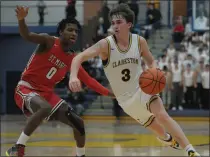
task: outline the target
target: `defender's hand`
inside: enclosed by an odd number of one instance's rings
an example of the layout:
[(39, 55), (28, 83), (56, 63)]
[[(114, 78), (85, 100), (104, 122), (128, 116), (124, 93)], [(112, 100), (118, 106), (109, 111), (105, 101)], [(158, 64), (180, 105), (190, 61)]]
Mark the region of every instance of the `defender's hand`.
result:
[(15, 10), (17, 14), (16, 15), (18, 20), (23, 20), (28, 14), (29, 7), (17, 6)]
[(69, 83), (69, 87), (72, 92), (77, 92), (81, 91), (82, 87), (81, 89), (81, 83), (79, 79), (77, 78), (70, 78)]

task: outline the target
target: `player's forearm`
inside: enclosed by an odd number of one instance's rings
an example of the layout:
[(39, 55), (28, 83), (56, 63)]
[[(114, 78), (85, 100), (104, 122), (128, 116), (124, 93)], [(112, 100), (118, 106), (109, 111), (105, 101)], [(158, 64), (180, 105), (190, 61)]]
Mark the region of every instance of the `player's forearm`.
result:
[(82, 63), (82, 59), (79, 54), (78, 56), (77, 54), (77, 56), (73, 58), (70, 71), (71, 71), (70, 76), (70, 77), (74, 78), (77, 77), (79, 69)]
[(93, 78), (81, 67), (80, 68), (78, 72), (78, 78), (87, 86), (98, 93), (102, 95), (106, 95), (106, 97), (109, 93), (111, 94), (108, 89), (103, 86)]
[(157, 67), (155, 61), (156, 60), (150, 60), (152, 61), (147, 61), (146, 63), (149, 69), (150, 68), (156, 68)]
[(21, 19), (23, 20), (18, 20), (19, 27), (19, 31), (21, 36), (26, 39), (29, 37), (29, 33), (30, 33), (27, 26), (25, 22), (25, 19)]
[(98, 93), (102, 95), (107, 96), (109, 94), (109, 90), (103, 86), (98, 82), (94, 79), (92, 78), (93, 79), (89, 79), (86, 83), (87, 86)]

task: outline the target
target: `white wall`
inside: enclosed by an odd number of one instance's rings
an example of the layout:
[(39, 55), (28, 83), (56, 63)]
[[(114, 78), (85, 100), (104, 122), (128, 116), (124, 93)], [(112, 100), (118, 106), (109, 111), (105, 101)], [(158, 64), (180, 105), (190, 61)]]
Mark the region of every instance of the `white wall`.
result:
[[(26, 19), (29, 26), (30, 25), (38, 25), (38, 22), (39, 18), (37, 9), (36, 4), (37, 6), (37, 1), (15, 1), (11, 0), (9, 1), (1, 1), (1, 25), (7, 26), (10, 25), (17, 25), (17, 20), (15, 14), (15, 8), (17, 5), (21, 5), (28, 6), (30, 7), (28, 15)], [(45, 16), (45, 25), (54, 25), (58, 23), (62, 18), (65, 18), (65, 8), (67, 4), (68, 3), (64, 0), (60, 1), (45, 1), (47, 7), (46, 11), (49, 13), (46, 15)], [(84, 18), (84, 12), (83, 5), (84, 1), (82, 0), (78, 1), (77, 1), (76, 5), (77, 15), (77, 21), (78, 19), (80, 23), (83, 24)]]

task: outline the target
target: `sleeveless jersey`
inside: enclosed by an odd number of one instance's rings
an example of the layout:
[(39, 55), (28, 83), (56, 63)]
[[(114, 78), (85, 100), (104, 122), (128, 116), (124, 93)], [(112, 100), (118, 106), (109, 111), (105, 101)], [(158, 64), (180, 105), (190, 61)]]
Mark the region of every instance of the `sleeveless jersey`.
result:
[(134, 34), (130, 34), (129, 41), (129, 45), (127, 50), (123, 51), (119, 48), (114, 37), (115, 36), (108, 36), (106, 39), (108, 43), (109, 47), (109, 55), (108, 60), (106, 65), (104, 65), (104, 70), (107, 78), (115, 95), (117, 100), (121, 104), (133, 96), (139, 88), (139, 79), (140, 75), (142, 72), (141, 64), (140, 45), (139, 40), (140, 42), (140, 38), (138, 35)]
[(70, 70), (70, 67), (74, 54), (68, 54), (63, 51), (61, 47), (59, 38), (56, 38), (54, 44), (51, 49), (47, 52), (42, 54), (36, 54), (34, 53), (29, 60), (27, 65), (25, 69), (22, 74), (21, 79), (27, 82), (35, 89), (40, 91), (44, 91), (48, 92), (49, 91), (53, 91), (55, 85), (63, 79), (68, 71)]

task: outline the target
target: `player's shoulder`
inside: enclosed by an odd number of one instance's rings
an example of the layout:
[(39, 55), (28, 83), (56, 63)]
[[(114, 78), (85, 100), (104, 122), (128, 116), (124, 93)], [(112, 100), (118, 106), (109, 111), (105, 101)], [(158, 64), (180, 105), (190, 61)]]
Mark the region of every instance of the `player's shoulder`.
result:
[(51, 34), (45, 33), (39, 33), (39, 35), (45, 37), (46, 41), (47, 41), (47, 45), (51, 45), (51, 47), (54, 43), (56, 39), (56, 37), (54, 36), (49, 35)]
[(139, 39), (140, 42), (146, 42), (146, 40), (143, 36), (136, 34)]
[(98, 44), (99, 47), (100, 45), (100, 48), (106, 48), (110, 46), (110, 38), (106, 37), (107, 38), (104, 38), (99, 41), (98, 41), (97, 45)]
[(51, 36), (47, 33), (39, 33), (39, 35), (47, 36)]
[(49, 35), (51, 34), (45, 33), (39, 33), (39, 35), (44, 36), (50, 38), (54, 38), (54, 36)]

